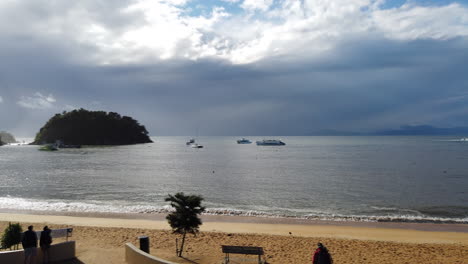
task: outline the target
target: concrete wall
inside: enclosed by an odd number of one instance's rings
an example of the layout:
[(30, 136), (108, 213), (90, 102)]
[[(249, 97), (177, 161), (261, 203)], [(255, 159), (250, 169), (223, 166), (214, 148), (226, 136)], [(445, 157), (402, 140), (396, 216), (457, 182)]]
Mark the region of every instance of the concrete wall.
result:
[[(52, 244), (50, 250), (50, 262), (62, 261), (75, 258), (75, 241), (68, 241), (62, 243)], [(20, 250), (8, 251), (0, 252), (0, 263), (11, 264), (24, 264), (24, 250)], [(40, 248), (37, 249), (36, 263), (41, 264), (43, 256), (42, 257), (42, 252)]]
[(125, 246), (125, 258), (127, 263), (130, 264), (176, 264), (176, 263), (164, 260), (151, 255), (141, 250), (132, 244), (128, 242)]

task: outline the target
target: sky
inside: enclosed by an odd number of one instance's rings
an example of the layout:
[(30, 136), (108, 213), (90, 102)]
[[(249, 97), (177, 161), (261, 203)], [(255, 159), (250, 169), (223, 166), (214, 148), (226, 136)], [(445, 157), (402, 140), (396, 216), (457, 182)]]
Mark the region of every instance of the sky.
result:
[(146, 127), (151, 135), (310, 135), (327, 131), (364, 132), (424, 124), (442, 127), (468, 126), (468, 1), (430, 0), (200, 0), (83, 0), (79, 1), (39, 0), (1, 0), (0, 5), (0, 129), (11, 132), (18, 137), (33, 137), (53, 114), (78, 108), (111, 111), (133, 117)]

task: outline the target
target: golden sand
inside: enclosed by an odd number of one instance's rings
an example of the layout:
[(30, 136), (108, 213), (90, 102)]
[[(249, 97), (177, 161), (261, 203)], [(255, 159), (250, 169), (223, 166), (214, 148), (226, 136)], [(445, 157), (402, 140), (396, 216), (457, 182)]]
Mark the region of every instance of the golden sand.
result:
[[(185, 263), (221, 263), (224, 256), (221, 251), (221, 245), (259, 246), (264, 248), (267, 263), (311, 263), (311, 256), (317, 242), (322, 242), (328, 247), (336, 263), (468, 263), (468, 232), (449, 232), (419, 231), (407, 229), (365, 227), (359, 226), (284, 224), (258, 223), (206, 222), (201, 226), (201, 231), (196, 237), (188, 236), (184, 255), (186, 259), (175, 257), (175, 239), (179, 236), (172, 234), (166, 221), (88, 217), (39, 215), (15, 214), (0, 213), (0, 229), (3, 230), (9, 221), (22, 223), (24, 230), (31, 222), (38, 231), (46, 224), (51, 228), (74, 227), (73, 239), (77, 241), (77, 256), (82, 263), (124, 263), (124, 243), (131, 242), (138, 246), (138, 237), (144, 235), (150, 236), (151, 254), (176, 262)], [(235, 256), (241, 261), (245, 261), (246, 256)]]

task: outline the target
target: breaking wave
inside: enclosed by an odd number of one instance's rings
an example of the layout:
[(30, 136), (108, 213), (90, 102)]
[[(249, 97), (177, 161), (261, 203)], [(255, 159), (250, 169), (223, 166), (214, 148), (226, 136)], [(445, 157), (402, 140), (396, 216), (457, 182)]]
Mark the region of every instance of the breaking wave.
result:
[[(343, 214), (326, 212), (301, 210), (289, 210), (285, 213), (277, 212), (273, 213), (257, 210), (244, 210), (229, 208), (208, 208), (204, 214), (209, 215), (234, 216), (265, 217), (266, 218), (289, 218), (313, 220), (334, 221), (378, 222), (401, 222), (424, 223), (445, 223), (468, 224), (468, 216), (460, 217), (431, 216), (412, 209), (401, 209), (390, 207), (372, 207), (373, 211), (365, 214)], [(9, 197), (0, 197), (0, 209), (7, 210), (14, 210), (56, 212), (88, 213), (109, 213), (132, 214), (152, 214), (167, 213), (174, 210), (168, 205), (162, 205), (142, 204), (136, 205), (133, 203), (121, 201), (84, 201), (78, 202), (74, 201), (54, 200), (39, 200)]]

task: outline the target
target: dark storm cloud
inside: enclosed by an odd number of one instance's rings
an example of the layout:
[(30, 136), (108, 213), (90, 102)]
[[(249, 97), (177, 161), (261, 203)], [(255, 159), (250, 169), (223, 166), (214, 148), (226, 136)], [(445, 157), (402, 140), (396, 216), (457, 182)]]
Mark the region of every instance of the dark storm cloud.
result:
[[(4, 99), (0, 106), (0, 130), (8, 130), (20, 136), (34, 135), (49, 117), (58, 112), (78, 107), (96, 110), (114, 111), (134, 117), (147, 127), (152, 135), (193, 135), (197, 129), (200, 135), (305, 135), (327, 130), (352, 131), (367, 131), (398, 127), (403, 124), (429, 124), (439, 126), (468, 126), (466, 104), (468, 100), (466, 71), (468, 62), (468, 39), (461, 37), (442, 39), (391, 40), (377, 34), (349, 37), (336, 42), (333, 47), (319, 54), (310, 55), (305, 49), (303, 56), (270, 56), (251, 63), (234, 65), (225, 59), (208, 59), (188, 60), (179, 58), (147, 60), (143, 62), (100, 64), (90, 59), (100, 48), (70, 40), (63, 35), (45, 34), (29, 28), (8, 32), (0, 35), (0, 96)], [(139, 18), (123, 16), (116, 11), (126, 4), (117, 1), (115, 6), (103, 6), (99, 1), (94, 4), (94, 13), (100, 22), (118, 30), (138, 22)], [(70, 10), (69, 6), (44, 8), (37, 5), (28, 6), (22, 16), (40, 18), (40, 14), (51, 17)], [(23, 105), (48, 98), (54, 99), (33, 109)]]
[[(444, 41), (417, 41), (404, 44), (390, 41), (362, 41), (347, 43), (313, 63), (306, 60), (290, 62), (285, 58), (281, 64), (272, 64), (267, 60), (248, 65), (233, 65), (220, 61), (209, 60), (196, 62), (170, 61), (130, 66), (88, 66), (74, 64), (67, 60), (66, 51), (37, 44), (18, 46), (2, 54), (2, 95), (5, 101), (1, 107), (11, 109), (6, 115), (4, 111), (1, 119), (14, 123), (11, 117), (20, 120), (25, 116), (28, 121), (27, 130), (35, 132), (51, 114), (65, 110), (70, 106), (110, 110), (132, 115), (146, 125), (153, 134), (193, 134), (196, 126), (204, 134), (262, 134), (303, 135), (326, 129), (358, 131), (394, 127), (403, 124), (422, 122), (447, 125), (467, 125), (463, 115), (466, 99), (460, 96), (458, 102), (435, 104), (443, 99), (465, 95), (467, 82), (464, 70), (468, 65), (467, 41), (463, 39)], [(57, 101), (52, 108), (30, 113), (13, 102), (20, 96), (32, 95), (37, 92), (54, 95)], [(443, 113), (453, 113), (446, 117)]]

